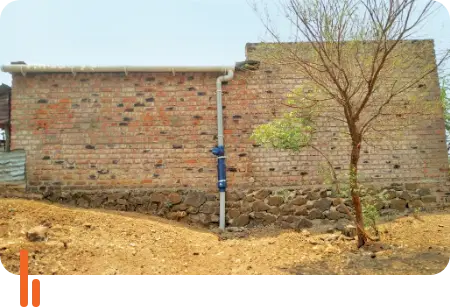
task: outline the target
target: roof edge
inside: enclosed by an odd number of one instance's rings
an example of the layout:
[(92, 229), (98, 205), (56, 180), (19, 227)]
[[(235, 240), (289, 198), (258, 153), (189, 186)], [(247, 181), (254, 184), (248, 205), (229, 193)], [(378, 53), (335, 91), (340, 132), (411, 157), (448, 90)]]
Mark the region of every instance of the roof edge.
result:
[(191, 72), (223, 72), (225, 73), (230, 70), (235, 70), (235, 66), (62, 66), (40, 65), (4, 65), (0, 68), (3, 72), (14, 73), (20, 73), (24, 74), (29, 73), (90, 73), (117, 72), (121, 72), (125, 73), (132, 72), (157, 72), (162, 73)]

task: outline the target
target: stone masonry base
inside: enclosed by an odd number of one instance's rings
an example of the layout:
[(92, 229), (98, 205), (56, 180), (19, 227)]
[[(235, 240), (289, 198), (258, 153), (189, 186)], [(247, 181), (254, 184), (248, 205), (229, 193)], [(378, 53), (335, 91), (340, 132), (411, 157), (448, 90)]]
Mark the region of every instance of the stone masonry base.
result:
[[(353, 210), (351, 199), (338, 197), (332, 188), (317, 188), (298, 189), (294, 188), (272, 190), (268, 189), (248, 190), (238, 190), (227, 192), (227, 201), (226, 220), (228, 226), (241, 227), (250, 227), (262, 225), (275, 225), (282, 228), (299, 229), (315, 227), (326, 227), (341, 230), (352, 221), (349, 215)], [(219, 216), (219, 208), (218, 193), (193, 190), (174, 190), (154, 191), (150, 190), (102, 191), (71, 191), (51, 190), (41, 193), (33, 193), (22, 188), (16, 189), (9, 187), (0, 189), (0, 196), (8, 198), (22, 198), (42, 200), (85, 208), (100, 208), (124, 211), (131, 211), (160, 216), (172, 220), (214, 228), (218, 226)], [(394, 184), (381, 188), (361, 188), (362, 203), (374, 205), (379, 211), (381, 215), (396, 214), (409, 210), (430, 210), (444, 205), (446, 193), (410, 183), (404, 184)]]

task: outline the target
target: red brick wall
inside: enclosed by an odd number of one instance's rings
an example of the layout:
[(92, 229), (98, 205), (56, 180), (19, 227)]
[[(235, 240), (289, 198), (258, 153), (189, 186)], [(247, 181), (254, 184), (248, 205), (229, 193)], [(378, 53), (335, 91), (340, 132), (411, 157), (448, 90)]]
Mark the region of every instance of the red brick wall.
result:
[[(389, 108), (385, 108), (382, 115), (373, 127), (382, 133), (371, 131), (366, 135), (366, 141), (361, 144), (360, 173), (360, 181), (385, 184), (389, 182), (402, 182), (443, 183), (448, 176), (448, 158), (445, 137), (445, 128), (442, 109), (439, 102), (440, 90), (437, 72), (428, 75), (406, 91), (394, 98)], [(257, 97), (249, 111), (254, 114), (253, 124), (260, 124), (271, 118), (280, 116), (288, 109), (281, 107), (281, 102), (286, 103), (286, 94), (296, 88), (309, 89), (308, 77), (299, 70), (294, 69), (289, 65), (270, 65), (264, 62), (264, 45), (246, 44), (246, 59), (262, 60), (259, 70), (246, 76), (247, 90)], [(324, 163), (324, 159), (315, 151), (311, 149), (297, 153), (262, 149), (251, 149), (252, 171), (257, 181), (278, 184), (279, 182), (303, 185), (322, 183), (324, 178), (318, 171), (318, 165)], [(435, 62), (434, 44), (432, 40), (418, 40), (401, 42), (396, 55), (399, 60), (405, 62), (404, 66), (396, 65), (389, 66), (384, 74), (379, 90), (388, 93), (394, 83), (401, 84), (410, 84), (422, 76)], [(349, 133), (346, 123), (329, 118), (320, 118), (315, 124), (319, 135), (313, 139), (313, 144), (328, 156), (342, 181), (349, 171), (350, 139), (342, 133)], [(337, 103), (330, 101), (322, 111), (343, 119), (343, 111)], [(306, 43), (295, 47), (298, 56), (308, 56), (312, 50)], [(367, 111), (371, 112), (377, 110), (383, 99), (368, 106)], [(415, 105), (413, 109), (406, 111), (404, 104)], [(270, 61), (273, 56), (267, 56)]]
[[(216, 189), (216, 159), (209, 151), (217, 142), (215, 83), (219, 73), (179, 73), (173, 74), (133, 73), (126, 74), (114, 73), (80, 73), (75, 76), (68, 74), (17, 74), (13, 76), (12, 99), (12, 149), (25, 149), (27, 153), (27, 180), (30, 187), (60, 186), (73, 189), (142, 187)], [(323, 183), (323, 179), (318, 171), (318, 163), (324, 160), (311, 149), (296, 153), (261, 148), (253, 145), (249, 137), (255, 126), (282, 114), (276, 100), (301, 81), (297, 75), (262, 66), (258, 72), (236, 72), (236, 78), (224, 86), (224, 118), (228, 181), (231, 188), (243, 186), (291, 186)], [(442, 181), (446, 179), (447, 161), (444, 126), (441, 115), (423, 121), (405, 134), (405, 138), (399, 141), (396, 149), (381, 146), (364, 148), (361, 160), (363, 179), (371, 181), (420, 181), (427, 180)], [(340, 123), (327, 122), (321, 129), (321, 137), (316, 145), (329, 154), (338, 171), (344, 173), (348, 167), (348, 144), (337, 136)], [(427, 89), (434, 96), (440, 94), (436, 76)]]

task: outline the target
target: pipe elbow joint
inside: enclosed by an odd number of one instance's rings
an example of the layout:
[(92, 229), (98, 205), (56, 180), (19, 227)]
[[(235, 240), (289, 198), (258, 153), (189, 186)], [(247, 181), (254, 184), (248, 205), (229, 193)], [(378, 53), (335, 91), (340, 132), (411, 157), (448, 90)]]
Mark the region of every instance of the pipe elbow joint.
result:
[(221, 76), (217, 78), (217, 85), (218, 87), (222, 85), (222, 82), (228, 81), (234, 78), (234, 74), (233, 70), (228, 70), (226, 75)]

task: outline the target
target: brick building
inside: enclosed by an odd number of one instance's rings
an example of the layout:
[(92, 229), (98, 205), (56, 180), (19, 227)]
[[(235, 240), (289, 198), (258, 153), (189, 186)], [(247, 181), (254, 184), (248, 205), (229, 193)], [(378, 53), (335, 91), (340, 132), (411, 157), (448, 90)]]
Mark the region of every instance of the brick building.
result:
[[(27, 184), (29, 188), (44, 190), (48, 187), (76, 190), (119, 188), (190, 188), (212, 191), (216, 189), (216, 159), (209, 151), (217, 144), (216, 101), (216, 79), (224, 72), (138, 72), (132, 71), (102, 72), (100, 67), (94, 72), (63, 72), (58, 68), (44, 72), (28, 70), (22, 73), (12, 69), (12, 65), (3, 69), (13, 74), (11, 109), (11, 149), (25, 149), (27, 157), (26, 164)], [(323, 158), (314, 151), (307, 149), (298, 153), (264, 148), (255, 145), (249, 138), (255, 127), (282, 114), (284, 110), (276, 104), (285, 94), (303, 80), (298, 73), (272, 67), (261, 61), (258, 70), (244, 71), (236, 70), (234, 79), (223, 85), (223, 105), (228, 186), (232, 189), (243, 187), (273, 186), (277, 187), (322, 184), (323, 180), (318, 169)], [(404, 133), (405, 137), (397, 142), (393, 148), (378, 144), (363, 149), (361, 160), (362, 181), (379, 182), (433, 182), (439, 184), (446, 180), (448, 167), (443, 116), (417, 117), (415, 126)], [(348, 144), (335, 136), (342, 123), (328, 122), (321, 131), (321, 137), (316, 145), (328, 154), (337, 172), (343, 175), (348, 169)], [(437, 74), (433, 74), (426, 85), (417, 90), (426, 92), (429, 98), (439, 100), (439, 85)], [(420, 41), (421, 50), (425, 50), (427, 62), (435, 63), (434, 46), (431, 41)], [(246, 59), (252, 59), (252, 51), (258, 47), (254, 44), (247, 44)], [(412, 41), (408, 51), (414, 50)]]

